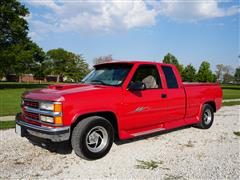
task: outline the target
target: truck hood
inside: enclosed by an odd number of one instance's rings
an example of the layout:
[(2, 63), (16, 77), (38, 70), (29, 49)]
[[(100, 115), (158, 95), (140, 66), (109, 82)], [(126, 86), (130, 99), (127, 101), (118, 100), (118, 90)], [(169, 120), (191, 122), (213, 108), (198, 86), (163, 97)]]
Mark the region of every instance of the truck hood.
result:
[(115, 88), (117, 87), (109, 86), (98, 85), (82, 84), (59, 84), (57, 85), (51, 85), (47, 87), (49, 88), (40, 89), (27, 92), (26, 91), (23, 95), (23, 98), (30, 99), (42, 100), (51, 101), (64, 101), (64, 95), (78, 93), (84, 93), (93, 91), (93, 92), (97, 91), (106, 90), (112, 90), (110, 89)]

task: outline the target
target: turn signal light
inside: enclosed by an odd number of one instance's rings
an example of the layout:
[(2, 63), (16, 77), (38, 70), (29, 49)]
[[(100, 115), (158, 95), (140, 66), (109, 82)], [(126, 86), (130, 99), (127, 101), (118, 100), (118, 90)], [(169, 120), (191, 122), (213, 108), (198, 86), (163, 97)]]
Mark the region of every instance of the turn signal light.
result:
[(54, 118), (54, 124), (56, 124), (61, 125), (62, 123), (62, 116), (57, 116), (55, 117)]
[(54, 104), (54, 112), (62, 112), (62, 104)]

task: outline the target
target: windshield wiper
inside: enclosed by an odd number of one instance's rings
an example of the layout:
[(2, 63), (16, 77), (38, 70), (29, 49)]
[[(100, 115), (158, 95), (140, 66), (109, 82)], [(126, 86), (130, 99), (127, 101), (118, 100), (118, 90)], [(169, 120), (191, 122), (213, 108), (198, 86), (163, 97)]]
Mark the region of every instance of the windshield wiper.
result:
[(98, 80), (94, 79), (96, 80), (91, 80), (91, 82), (99, 83), (103, 85), (107, 85), (107, 84), (100, 80)]

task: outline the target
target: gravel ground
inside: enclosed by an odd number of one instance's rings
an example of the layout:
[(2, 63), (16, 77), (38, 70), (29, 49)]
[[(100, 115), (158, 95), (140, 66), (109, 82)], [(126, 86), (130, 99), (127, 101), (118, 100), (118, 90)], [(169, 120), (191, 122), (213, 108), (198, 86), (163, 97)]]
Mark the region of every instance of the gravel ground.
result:
[(202, 130), (194, 128), (185, 128), (167, 133), (157, 135), (124, 142), (118, 145), (114, 144), (109, 154), (102, 159), (95, 161), (86, 161), (77, 157), (73, 152), (69, 154), (62, 154), (52, 153), (47, 150), (31, 144), (24, 138), (20, 138), (15, 134), (13, 129), (0, 131), (0, 179), (7, 179), (21, 178), (28, 179), (44, 179), (48, 178), (61, 179), (69, 178), (88, 179), (101, 179), (105, 178), (114, 179), (179, 179), (238, 179), (240, 175), (240, 137), (232, 133), (240, 130), (240, 106), (233, 106), (231, 107), (223, 107), (215, 116), (215, 121), (212, 127), (208, 130)]

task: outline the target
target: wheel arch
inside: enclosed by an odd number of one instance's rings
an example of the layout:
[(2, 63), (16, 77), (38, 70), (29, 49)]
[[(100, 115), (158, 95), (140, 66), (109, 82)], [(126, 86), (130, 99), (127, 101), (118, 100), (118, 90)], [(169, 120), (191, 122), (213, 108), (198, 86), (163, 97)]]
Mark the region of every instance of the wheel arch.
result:
[(213, 109), (214, 114), (216, 111), (216, 103), (212, 100), (207, 100), (209, 101), (204, 101), (200, 104), (197, 117), (197, 121), (200, 122), (201, 119), (203, 106), (206, 104), (210, 105)]
[(213, 101), (208, 101), (203, 104), (208, 104), (212, 107), (214, 112), (216, 112), (216, 103)]
[(98, 112), (92, 112), (84, 114), (82, 114), (78, 116), (77, 117), (71, 125), (71, 132), (77, 124), (82, 120), (89, 117), (94, 116), (98, 116), (102, 117), (106, 119), (110, 122), (114, 129), (114, 139), (117, 140), (119, 139), (119, 132), (118, 125), (118, 121), (117, 117), (115, 113), (110, 111), (102, 111)]

